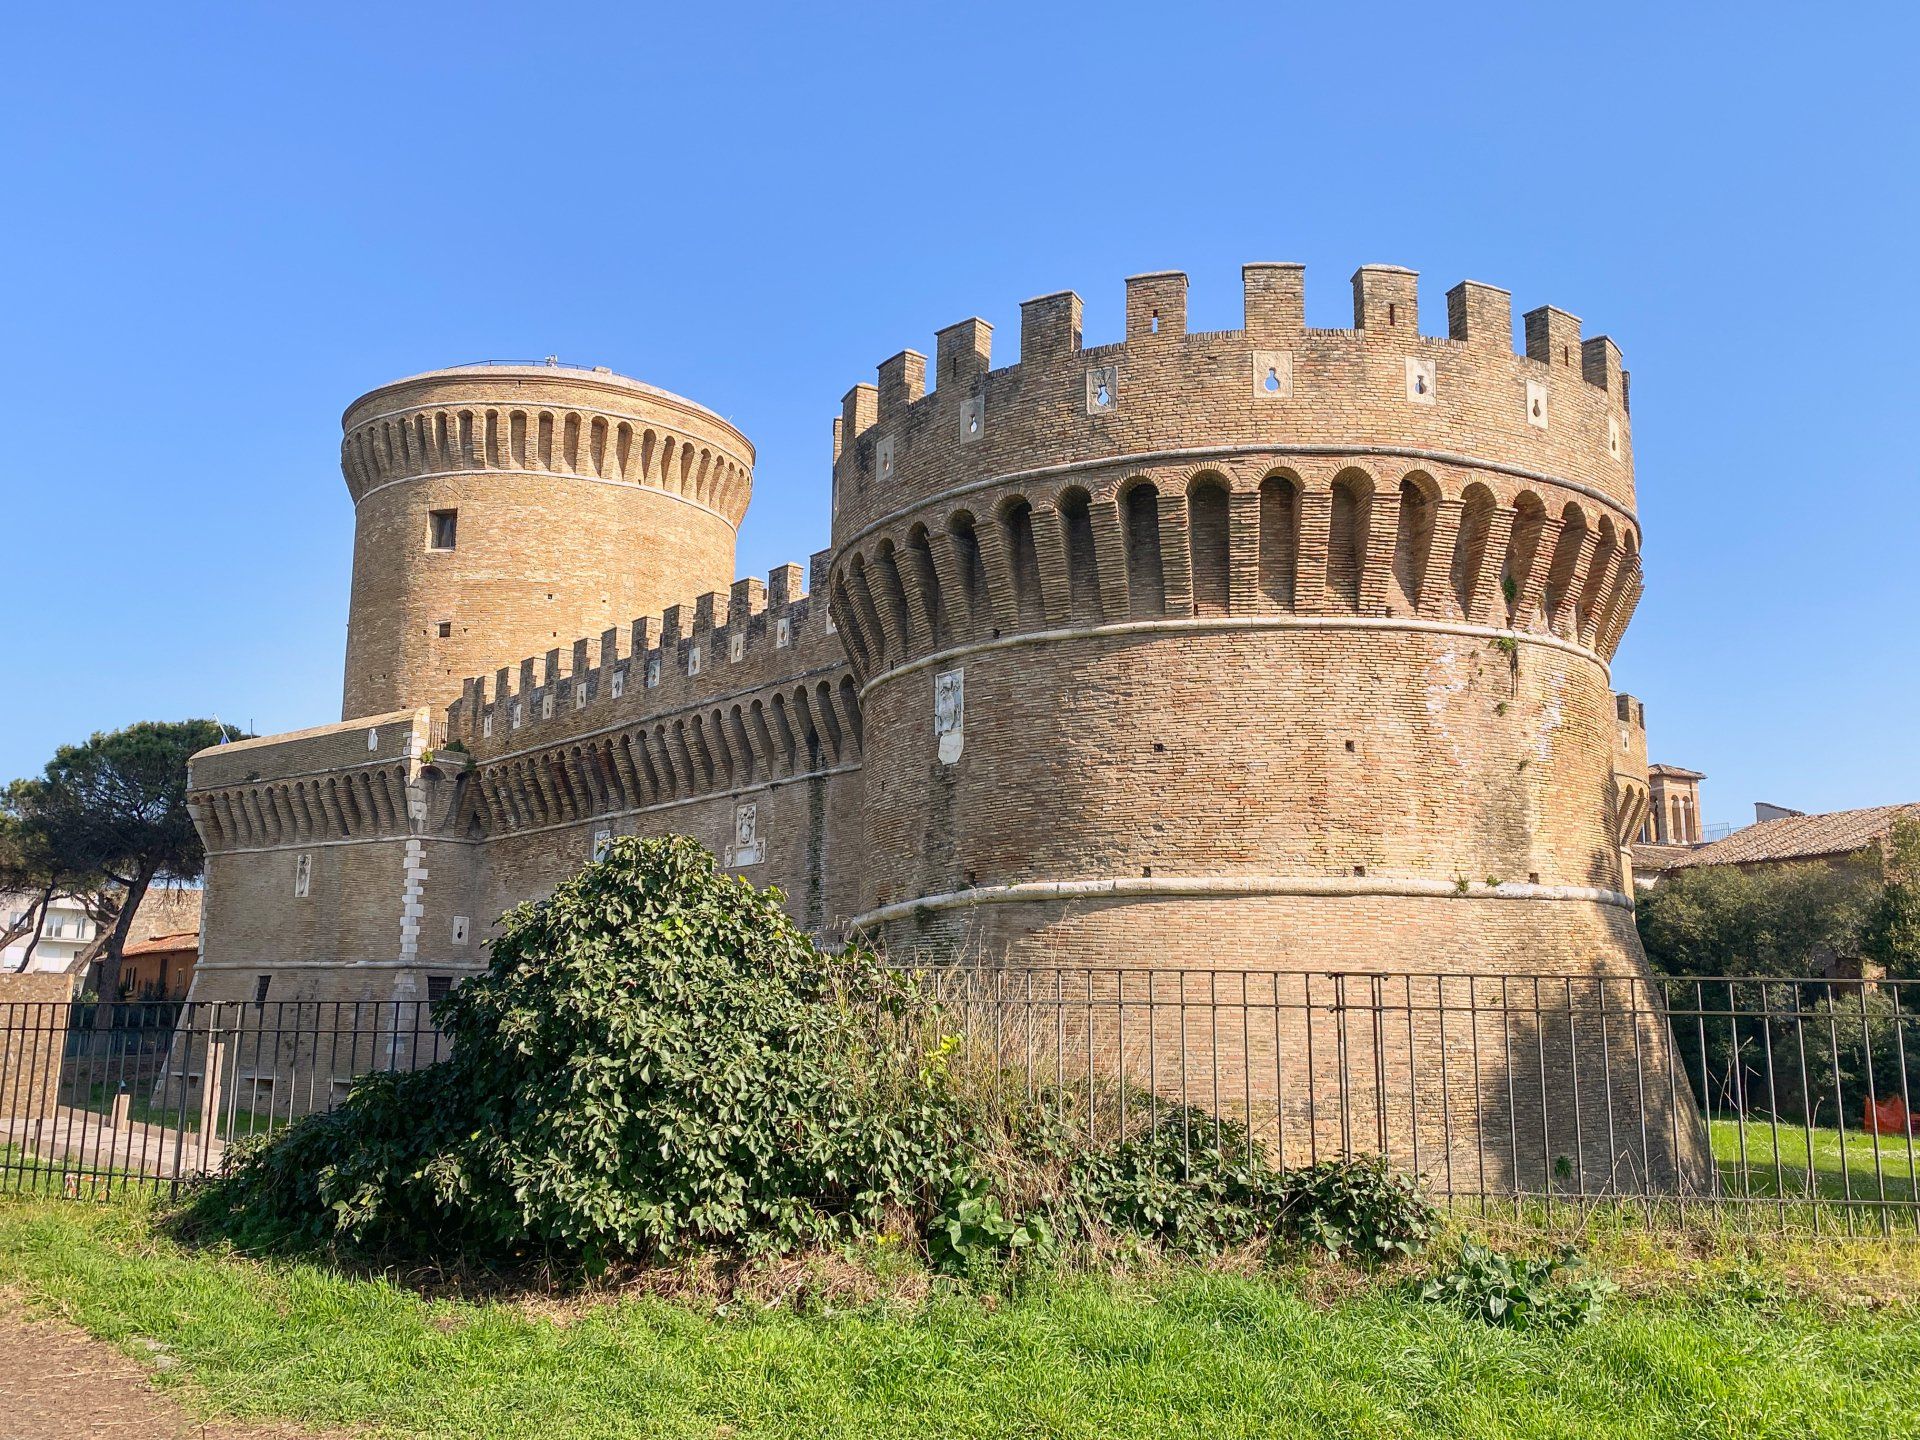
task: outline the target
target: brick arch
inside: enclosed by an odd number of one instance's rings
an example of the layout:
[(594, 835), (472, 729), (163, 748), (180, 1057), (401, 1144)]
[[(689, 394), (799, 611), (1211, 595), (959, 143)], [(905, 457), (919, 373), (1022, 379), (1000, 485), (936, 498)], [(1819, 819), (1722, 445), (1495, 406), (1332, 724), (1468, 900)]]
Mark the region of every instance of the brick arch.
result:
[(1025, 495), (1015, 494), (1003, 498), (996, 508), (996, 518), (1006, 559), (1007, 582), (1014, 622), (1024, 628), (1044, 624), (1045, 608), (1033, 506)]
[(824, 765), (826, 752), (818, 722), (813, 712), (811, 691), (803, 683), (792, 691), (790, 712), (796, 721), (796, 737), (805, 759), (804, 769), (808, 771), (818, 770)]
[(843, 759), (843, 735), (833, 699), (833, 690), (829, 681), (822, 679), (814, 685), (814, 710), (831, 762), (837, 764)]
[(1547, 564), (1550, 560), (1552, 535), (1557, 534), (1558, 522), (1549, 519), (1545, 505), (1537, 493), (1527, 488), (1516, 495), (1511, 506), (1512, 522), (1502, 574), (1502, 589), (1507, 603), (1504, 611), (1505, 623), (1512, 628), (1525, 629), (1544, 589)]
[(1596, 540), (1585, 512), (1579, 504), (1570, 501), (1561, 509), (1559, 530), (1548, 567), (1542, 605), (1542, 617), (1552, 633), (1571, 639), (1577, 632), (1579, 621), (1576, 611), (1580, 592), (1584, 587)]
[(930, 619), (915, 601), (917, 591), (910, 593), (901, 571), (893, 541), (883, 537), (875, 545), (869, 579), (876, 605), (881, 608), (891, 641), (899, 646), (898, 653), (901, 657), (924, 642), (922, 638), (931, 634)]
[(1097, 622), (1102, 614), (1099, 562), (1091, 495), (1084, 486), (1070, 485), (1061, 492), (1056, 501), (1060, 521), (1062, 548), (1065, 562), (1067, 611), (1072, 620), (1082, 623)]
[(1408, 472), (1400, 481), (1389, 602), (1394, 613), (1408, 615), (1420, 614), (1427, 598), (1428, 580), (1427, 573), (1431, 556), (1441, 488), (1431, 475), (1422, 469)]
[(851, 676), (843, 676), (839, 683), (839, 698), (844, 719), (844, 731), (852, 737), (856, 752), (864, 751), (864, 731), (858, 691)]
[(1145, 475), (1128, 478), (1115, 496), (1122, 523), (1129, 615), (1136, 617), (1156, 617), (1165, 613), (1166, 583), (1160, 533), (1160, 491), (1153, 479)]
[(926, 624), (929, 643), (936, 646), (947, 644), (952, 637), (952, 618), (947, 609), (949, 598), (943, 594), (929, 530), (924, 522), (916, 522), (908, 531), (905, 544), (896, 562), (902, 567), (903, 579), (911, 575), (910, 587), (920, 595), (919, 608)]
[(1487, 595), (1491, 588), (1489, 570), (1499, 568), (1491, 562), (1503, 551), (1504, 539), (1496, 535), (1496, 517), (1511, 514), (1502, 510), (1492, 490), (1483, 483), (1477, 481), (1467, 484), (1461, 495), (1462, 509), (1450, 576), (1455, 602), (1462, 617), (1471, 621), (1482, 620), (1487, 613)]
[(1258, 518), (1257, 541), (1258, 589), (1264, 607), (1294, 610), (1300, 531), (1302, 481), (1296, 471), (1279, 467), (1262, 476), (1258, 486)]
[(1196, 615), (1223, 615), (1230, 610), (1231, 529), (1229, 480), (1217, 470), (1203, 469), (1192, 473), (1185, 483), (1186, 528), (1193, 608)]
[(1375, 487), (1372, 476), (1362, 468), (1351, 465), (1339, 471), (1331, 481), (1327, 560), (1324, 587), (1326, 609), (1336, 613), (1358, 613), (1369, 543), (1369, 528)]
[(771, 698), (769, 706), (770, 725), (781, 774), (789, 777), (797, 773), (798, 742), (784, 693), (776, 691)]
[(845, 595), (850, 613), (856, 617), (872, 669), (879, 670), (900, 659), (901, 648), (897, 631), (889, 615), (881, 611), (874, 590), (873, 580), (865, 553), (856, 550), (845, 568)]
[(987, 582), (984, 561), (980, 546), (976, 518), (970, 510), (961, 509), (948, 517), (946, 531), (953, 549), (954, 591), (952, 602), (946, 605), (949, 614), (957, 618), (958, 626), (969, 638), (986, 628), (988, 615)]

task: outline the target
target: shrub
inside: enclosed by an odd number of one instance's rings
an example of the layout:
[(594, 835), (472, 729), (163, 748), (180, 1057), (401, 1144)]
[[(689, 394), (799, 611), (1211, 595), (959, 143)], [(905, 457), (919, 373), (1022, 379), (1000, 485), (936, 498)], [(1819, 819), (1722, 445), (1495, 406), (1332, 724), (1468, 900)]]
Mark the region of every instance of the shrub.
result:
[(1431, 1237), (1435, 1213), (1413, 1179), (1392, 1169), (1383, 1157), (1330, 1159), (1305, 1169), (1288, 1172), (1282, 1179), (1283, 1210), (1295, 1236), (1324, 1249), (1331, 1255), (1380, 1262), (1417, 1253)]
[(1419, 1294), (1424, 1302), (1449, 1304), (1486, 1323), (1516, 1329), (1559, 1331), (1587, 1323), (1617, 1286), (1604, 1276), (1576, 1274), (1585, 1263), (1571, 1247), (1553, 1257), (1533, 1259), (1511, 1256), (1468, 1240), (1453, 1270), (1428, 1278)]
[(1019, 1257), (1051, 1254), (1053, 1247), (1052, 1229), (1037, 1209), (1016, 1219), (1006, 1213), (984, 1176), (958, 1177), (944, 1198), (942, 1207), (929, 1226), (927, 1238), (928, 1256), (935, 1268), (949, 1274), (976, 1276)]
[(238, 1157), (197, 1202), (196, 1215), (243, 1239), (298, 1238), (402, 1251), (444, 1246), (582, 1257), (670, 1257), (700, 1245), (779, 1250), (876, 1227), (894, 1206), (925, 1213), (950, 1180), (963, 1135), (941, 1063), (919, 1064), (895, 1027), (873, 1024), (872, 1007), (898, 1012), (910, 999), (867, 953), (825, 954), (781, 911), (778, 894), (717, 873), (713, 857), (690, 838), (615, 839), (604, 857), (561, 885), (551, 899), (510, 910), (487, 972), (455, 990), (435, 1012), (453, 1047), (448, 1061), (414, 1072), (365, 1078), (333, 1115), (310, 1117)]
[(1081, 1151), (1068, 1174), (1068, 1201), (1082, 1219), (1157, 1240), (1180, 1252), (1207, 1254), (1262, 1238), (1289, 1238), (1322, 1248), (1332, 1256), (1378, 1262), (1417, 1252), (1431, 1236), (1434, 1212), (1411, 1178), (1398, 1174), (1381, 1157), (1334, 1159), (1303, 1169), (1281, 1172), (1260, 1160), (1243, 1124), (1178, 1106), (1164, 1109), (1116, 1146)]
[(1079, 1221), (1149, 1237), (1185, 1253), (1209, 1254), (1246, 1242), (1277, 1224), (1280, 1214), (1279, 1175), (1249, 1158), (1250, 1148), (1245, 1127), (1184, 1106), (1144, 1107), (1143, 1121), (1114, 1145), (1083, 1149), (1074, 1157), (1066, 1179), (1067, 1203)]

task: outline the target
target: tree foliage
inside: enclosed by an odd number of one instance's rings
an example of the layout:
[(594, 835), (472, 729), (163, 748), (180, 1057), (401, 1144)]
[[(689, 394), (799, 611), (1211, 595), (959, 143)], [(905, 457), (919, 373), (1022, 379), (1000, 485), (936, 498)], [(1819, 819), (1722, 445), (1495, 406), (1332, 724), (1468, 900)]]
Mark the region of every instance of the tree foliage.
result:
[(1904, 819), (1895, 823), (1886, 844), (1882, 866), (1883, 881), (1863, 923), (1859, 944), (1861, 954), (1891, 976), (1920, 979), (1920, 820)]
[(115, 993), (121, 954), (134, 914), (149, 888), (158, 878), (184, 883), (198, 879), (204, 869), (204, 852), (186, 804), (188, 763), (193, 753), (226, 740), (244, 739), (244, 732), (211, 719), (141, 723), (114, 732), (98, 733), (82, 744), (60, 747), (40, 777), (14, 782), (4, 802), (6, 854), (18, 859), (34, 890), (81, 899), (96, 917), (107, 921), (100, 947), (99, 993), (110, 998)]
[(1883, 846), (1840, 863), (1810, 862), (1742, 868), (1728, 865), (1684, 867), (1638, 897), (1636, 915), (1641, 941), (1655, 970), (1687, 976), (1812, 977), (1863, 959), (1894, 978), (1920, 978), (1920, 820), (1897, 821)]
[(1722, 1113), (1772, 1114), (1798, 1122), (1858, 1124), (1868, 1102), (1904, 1093), (1908, 1055), (1920, 1055), (1911, 997), (1896, 998), (1889, 987), (1852, 983), (1862, 963), (1893, 978), (1920, 978), (1920, 824), (1908, 820), (1895, 825), (1884, 847), (1842, 863), (1807, 863), (1757, 867), (1706, 866), (1683, 868), (1638, 898), (1636, 913), (1642, 942), (1656, 971), (1707, 980), (1669, 987), (1668, 998), (1686, 1018), (1674, 1028), (1681, 1064), (1711, 1110)]
[(1810, 976), (1825, 973), (1834, 961), (1857, 956), (1861, 931), (1879, 885), (1870, 867), (1804, 863), (1743, 869), (1726, 865), (1688, 867), (1676, 871), (1637, 898), (1636, 915), (1642, 943), (1654, 968), (1670, 974), (1716, 976)]

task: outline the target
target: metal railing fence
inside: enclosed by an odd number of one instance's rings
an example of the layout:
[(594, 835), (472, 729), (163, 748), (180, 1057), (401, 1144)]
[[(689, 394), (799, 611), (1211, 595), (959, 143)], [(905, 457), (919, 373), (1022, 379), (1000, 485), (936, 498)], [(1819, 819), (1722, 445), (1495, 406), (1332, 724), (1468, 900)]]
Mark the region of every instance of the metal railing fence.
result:
[[(1920, 1234), (1920, 1075), (1920, 982), (1696, 977), (1003, 967), (976, 964), (909, 971), (919, 1001), (904, 1010), (916, 1044), (939, 1045), (960, 1081), (984, 1098), (1042, 1108), (1092, 1146), (1117, 1143), (1176, 1116), (1187, 1144), (1242, 1148), (1248, 1158), (1294, 1167), (1334, 1157), (1381, 1153), (1455, 1204), (1585, 1207), (1620, 1201), (1656, 1220), (1700, 1210), (1835, 1231)], [(0, 1003), (0, 1190), (100, 1196), (128, 1185), (169, 1187), (219, 1168), (227, 1145), (338, 1104), (359, 1075), (432, 1063), (450, 1052), (426, 1001), (152, 1004)]]
[(130, 1185), (169, 1186), (218, 1170), (229, 1143), (269, 1133), (308, 1112), (332, 1109), (359, 1075), (432, 1063), (451, 1050), (424, 1001), (168, 1003), (0, 1002), (0, 1190), (106, 1196)]

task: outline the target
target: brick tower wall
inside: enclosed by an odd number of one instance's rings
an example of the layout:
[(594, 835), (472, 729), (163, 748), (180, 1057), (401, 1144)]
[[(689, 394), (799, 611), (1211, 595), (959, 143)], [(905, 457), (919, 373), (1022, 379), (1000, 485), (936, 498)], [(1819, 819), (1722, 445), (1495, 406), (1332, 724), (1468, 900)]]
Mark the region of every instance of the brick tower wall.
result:
[(987, 327), (973, 320), (940, 332), (929, 394), (924, 358), (906, 351), (848, 396), (838, 430), (832, 594), (867, 711), (865, 915), (892, 946), (952, 945), (1004, 958), (1167, 964), (1637, 967), (1618, 829), (1645, 777), (1617, 773), (1616, 714), (1606, 667), (1640, 588), (1625, 375), (1610, 340), (1582, 340), (1577, 319), (1549, 307), (1526, 316), (1527, 353), (1515, 354), (1505, 292), (1467, 283), (1449, 294), (1449, 338), (1421, 336), (1413, 274), (1371, 266), (1354, 276), (1355, 328), (1305, 329), (1297, 267), (1247, 269), (1244, 330), (1187, 334), (1183, 275), (1130, 280), (1125, 341), (1082, 350), (1077, 296), (1047, 296), (1024, 305), (1020, 364), (991, 371)]
[[(422, 705), (443, 706), (458, 695), (462, 679), (495, 665), (732, 583), (736, 531), (750, 495), (753, 448), (729, 423), (692, 402), (609, 373), (547, 366), (491, 366), (434, 372), (382, 387), (354, 402), (343, 418), (342, 466), (357, 513), (343, 708), (347, 720)], [(433, 513), (456, 514), (453, 548), (435, 548)]]

